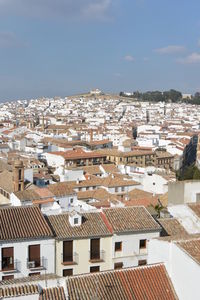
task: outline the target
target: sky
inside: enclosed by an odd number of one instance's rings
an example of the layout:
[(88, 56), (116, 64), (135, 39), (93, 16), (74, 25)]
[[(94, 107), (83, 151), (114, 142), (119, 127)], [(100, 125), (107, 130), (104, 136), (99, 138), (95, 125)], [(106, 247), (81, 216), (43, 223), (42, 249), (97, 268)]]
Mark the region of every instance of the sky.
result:
[(73, 0), (0, 0), (0, 101), (20, 99), (28, 99), (45, 96), (49, 97), (70, 95), (89, 91), (94, 88), (98, 88), (105, 92), (136, 91), (161, 90), (176, 89), (186, 93), (193, 93), (200, 90), (200, 0)]

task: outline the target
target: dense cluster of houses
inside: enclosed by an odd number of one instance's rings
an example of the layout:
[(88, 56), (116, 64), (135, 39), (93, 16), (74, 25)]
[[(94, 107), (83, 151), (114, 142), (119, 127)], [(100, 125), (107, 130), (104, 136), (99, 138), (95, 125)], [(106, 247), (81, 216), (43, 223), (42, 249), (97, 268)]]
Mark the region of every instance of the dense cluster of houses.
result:
[(136, 102), (129, 99), (111, 95), (103, 95), (97, 91), (92, 94), (64, 98), (27, 100), (0, 104), (0, 299), (67, 299), (71, 300), (130, 299), (195, 299), (198, 292), (198, 279), (200, 259), (200, 180), (176, 182), (176, 172), (194, 163), (199, 167), (199, 114), (194, 105), (185, 104)]

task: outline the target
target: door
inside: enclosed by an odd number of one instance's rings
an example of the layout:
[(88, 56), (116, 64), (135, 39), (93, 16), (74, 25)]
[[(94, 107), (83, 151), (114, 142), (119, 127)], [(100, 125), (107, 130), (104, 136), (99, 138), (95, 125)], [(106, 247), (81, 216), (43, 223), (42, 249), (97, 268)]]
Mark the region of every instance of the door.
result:
[(2, 270), (14, 270), (14, 248), (12, 247), (8, 247), (10, 248), (2, 248)]
[(100, 258), (100, 239), (91, 239), (90, 250), (90, 259), (93, 260), (99, 260)]
[(34, 262), (34, 264), (33, 268), (36, 267), (34, 268), (40, 267), (40, 245), (30, 245), (29, 248), (29, 262)]
[(73, 262), (73, 241), (63, 241), (63, 262)]

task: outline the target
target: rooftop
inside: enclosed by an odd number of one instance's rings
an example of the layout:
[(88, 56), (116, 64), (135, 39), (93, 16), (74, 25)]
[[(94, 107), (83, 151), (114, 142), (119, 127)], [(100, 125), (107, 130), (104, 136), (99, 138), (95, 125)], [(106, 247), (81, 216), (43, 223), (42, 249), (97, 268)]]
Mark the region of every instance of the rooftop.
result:
[(83, 223), (79, 226), (71, 226), (70, 222), (69, 221), (69, 213), (67, 213), (56, 215), (49, 216), (48, 219), (50, 225), (54, 234), (57, 239), (78, 238), (100, 237), (101, 236), (110, 236), (111, 234), (104, 222), (102, 217), (100, 213), (85, 213), (81, 214), (82, 222)]
[(18, 207), (0, 208), (0, 222), (1, 226), (0, 235), (0, 240), (15, 240), (24, 239), (49, 238), (53, 236), (52, 232), (40, 210), (39, 207), (33, 206), (27, 206), (23, 207), (22, 206)]
[(92, 274), (69, 277), (66, 281), (68, 291), (70, 300), (84, 299), (85, 300), (97, 299), (112, 300), (138, 300), (142, 299), (155, 300), (165, 299), (172, 300), (178, 299), (164, 265), (161, 264), (157, 265), (153, 265), (149, 266), (109, 271)]
[(104, 209), (103, 211), (112, 227), (114, 232), (126, 232), (155, 231), (159, 231), (162, 229), (143, 206), (139, 206), (137, 207), (130, 207), (116, 208), (112, 208)]

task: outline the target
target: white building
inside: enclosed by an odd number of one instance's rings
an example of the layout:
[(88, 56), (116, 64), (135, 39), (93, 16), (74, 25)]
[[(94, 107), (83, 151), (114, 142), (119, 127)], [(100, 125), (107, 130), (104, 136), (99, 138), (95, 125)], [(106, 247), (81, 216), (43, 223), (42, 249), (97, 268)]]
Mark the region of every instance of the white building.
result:
[(1, 260), (0, 280), (4, 280), (48, 273), (55, 273), (55, 267), (54, 259), (55, 255), (55, 243), (52, 232), (38, 207), (13, 207), (9, 208), (2, 208), (0, 212), (1, 224), (0, 244)]
[(200, 250), (200, 239), (193, 236), (189, 236), (181, 239), (181, 237), (171, 238), (166, 237), (166, 238), (150, 240), (149, 245), (148, 262), (149, 264), (160, 263), (160, 262), (165, 263), (166, 268), (171, 279), (176, 292), (180, 300), (198, 299), (199, 291), (200, 265), (200, 260), (199, 256)]
[(144, 207), (140, 206), (141, 207), (114, 208), (104, 209), (103, 212), (108, 220), (107, 223), (111, 228), (113, 233), (112, 240), (112, 268), (114, 269), (123, 268), (147, 264), (148, 245), (148, 241), (153, 238), (159, 237), (161, 228), (155, 220), (151, 216)]

